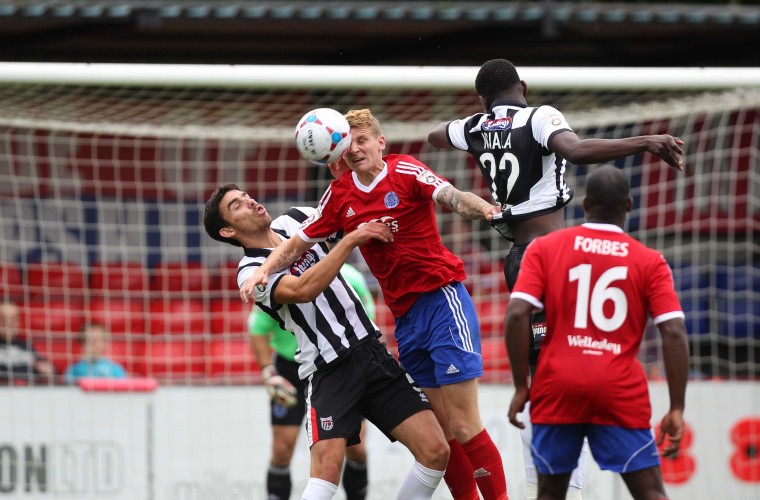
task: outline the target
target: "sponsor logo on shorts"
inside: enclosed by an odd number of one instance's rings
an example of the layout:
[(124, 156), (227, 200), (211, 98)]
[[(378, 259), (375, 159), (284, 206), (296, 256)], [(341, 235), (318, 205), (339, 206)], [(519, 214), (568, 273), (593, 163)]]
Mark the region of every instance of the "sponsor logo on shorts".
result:
[(460, 370), (454, 365), (452, 364), (451, 363), (446, 372), (447, 375), (452, 375), (460, 372)]
[(332, 416), (329, 417), (321, 418), (320, 419), (321, 428), (326, 431), (329, 431), (333, 429), (334, 424)]

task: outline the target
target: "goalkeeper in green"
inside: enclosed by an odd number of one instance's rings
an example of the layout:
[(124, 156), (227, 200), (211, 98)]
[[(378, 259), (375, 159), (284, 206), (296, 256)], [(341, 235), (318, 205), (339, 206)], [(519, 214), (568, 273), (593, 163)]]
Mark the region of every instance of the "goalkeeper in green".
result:
[[(297, 348), (297, 341), (293, 334), (280, 328), (276, 321), (258, 308), (254, 308), (249, 316), (248, 323), (254, 355), (262, 371), (265, 383), (271, 399), (272, 452), (267, 478), (267, 498), (271, 500), (289, 500), (292, 487), (292, 482), (289, 468), (299, 431), (304, 419), (306, 408), (303, 383), (298, 376), (298, 363), (293, 359)], [(362, 425), (362, 443), (346, 448), (346, 460), (342, 478), (347, 500), (365, 500), (368, 485), (366, 445), (363, 439), (366, 421)], [(375, 320), (375, 306), (374, 299), (361, 272), (349, 264), (343, 264), (341, 274), (357, 293), (370, 319)]]

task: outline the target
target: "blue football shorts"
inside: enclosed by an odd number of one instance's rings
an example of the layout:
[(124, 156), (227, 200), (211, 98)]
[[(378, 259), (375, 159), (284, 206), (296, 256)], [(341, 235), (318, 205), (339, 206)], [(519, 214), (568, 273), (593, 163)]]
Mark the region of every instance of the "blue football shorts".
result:
[(541, 475), (569, 473), (576, 468), (583, 444), (584, 437), (587, 437), (591, 454), (602, 470), (609, 470), (621, 474), (661, 465), (652, 429), (630, 429), (608, 425), (582, 424), (564, 424), (558, 425), (533, 423), (531, 449), (536, 468)]
[(434, 388), (480, 377), (483, 373), (479, 325), (473, 301), (462, 283), (452, 283), (432, 292), (422, 294), (408, 311), (396, 321), (395, 336), (398, 343), (399, 362), (421, 388)]

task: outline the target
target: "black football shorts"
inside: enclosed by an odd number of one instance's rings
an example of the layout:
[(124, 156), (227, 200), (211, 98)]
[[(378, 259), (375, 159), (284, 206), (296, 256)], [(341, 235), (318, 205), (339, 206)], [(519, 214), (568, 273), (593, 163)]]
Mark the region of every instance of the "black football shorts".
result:
[(431, 408), (426, 396), (401, 367), (396, 360), (375, 337), (355, 347), (348, 355), (336, 362), (316, 371), (306, 381), (307, 418), (306, 425), (309, 447), (321, 439), (346, 438), (348, 447), (358, 443), (362, 417), (370, 421), (393, 442), (391, 431), (415, 413)]

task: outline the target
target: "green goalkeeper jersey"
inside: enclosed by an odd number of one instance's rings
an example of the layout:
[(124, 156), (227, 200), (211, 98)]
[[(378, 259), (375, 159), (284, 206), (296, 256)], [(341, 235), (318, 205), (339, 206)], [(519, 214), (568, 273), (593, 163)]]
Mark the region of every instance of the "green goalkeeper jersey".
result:
[[(281, 329), (276, 320), (255, 306), (248, 318), (248, 326), (250, 335), (269, 336), (271, 348), (281, 357), (293, 361), (297, 348), (297, 339), (291, 332)], [(375, 305), (373, 297), (361, 272), (346, 262), (341, 269), (341, 274), (357, 293), (369, 317), (374, 321), (375, 317)]]

